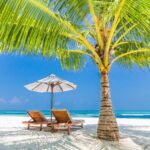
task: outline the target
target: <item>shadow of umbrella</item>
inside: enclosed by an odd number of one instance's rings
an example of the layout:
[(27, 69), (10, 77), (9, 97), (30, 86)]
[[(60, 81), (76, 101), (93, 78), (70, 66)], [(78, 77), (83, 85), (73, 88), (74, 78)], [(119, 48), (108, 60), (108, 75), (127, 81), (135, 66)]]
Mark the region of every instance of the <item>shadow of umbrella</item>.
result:
[[(31, 91), (40, 92), (40, 93), (44, 93), (46, 92), (51, 93), (51, 110), (52, 110), (54, 102), (54, 93), (63, 92), (72, 90), (76, 89), (77, 86), (74, 84), (68, 81), (58, 78), (56, 75), (52, 74), (51, 75), (47, 77), (37, 81), (37, 82), (32, 83), (25, 85), (25, 88)], [(51, 122), (52, 120), (52, 112), (51, 114)]]

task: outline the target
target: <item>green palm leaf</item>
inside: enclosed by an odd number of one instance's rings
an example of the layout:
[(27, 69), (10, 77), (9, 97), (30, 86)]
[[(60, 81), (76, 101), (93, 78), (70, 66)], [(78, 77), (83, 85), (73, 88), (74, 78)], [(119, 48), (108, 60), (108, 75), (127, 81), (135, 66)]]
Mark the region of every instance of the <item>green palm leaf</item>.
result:
[[(84, 49), (89, 49), (88, 53), (96, 62), (101, 70), (108, 66), (115, 57), (131, 50), (137, 50), (143, 48), (148, 48), (150, 44), (150, 18), (149, 16), (150, 12), (149, 8), (150, 6), (150, 2), (146, 0), (107, 0), (106, 1), (100, 0), (88, 0), (90, 1), (82, 0), (65, 0), (61, 1), (49, 0), (0, 0), (0, 5), (0, 52), (14, 52), (26, 54), (42, 54), (43, 56), (50, 57), (54, 54), (58, 56), (58, 52), (61, 53), (69, 53), (67, 59), (68, 60), (70, 55), (71, 61), (67, 61), (72, 65), (73, 59), (75, 54), (66, 50), (74, 49), (83, 50), (83, 54), (79, 55), (88, 54)], [(93, 13), (90, 12), (92, 7), (96, 16), (99, 20), (98, 25), (95, 25), (95, 21), (91, 20)], [(117, 52), (113, 55), (109, 56), (109, 52), (113, 49)], [(100, 51), (96, 51), (94, 47), (98, 44), (101, 49)], [(105, 58), (103, 58), (102, 53), (104, 53)], [(101, 31), (99, 33), (95, 32), (99, 30)], [(77, 52), (77, 60), (79, 54)], [(89, 1), (91, 4), (89, 8)], [(111, 57), (110, 61), (107, 60)], [(62, 63), (65, 62), (63, 59)], [(68, 64), (66, 68), (68, 68)]]
[[(78, 29), (79, 30), (80, 28), (78, 24), (74, 24), (73, 22), (77, 22), (77, 18), (73, 17), (73, 13), (70, 9), (74, 7), (73, 6), (69, 7), (69, 11), (70, 16), (65, 16), (53, 13), (56, 11), (60, 10), (61, 10), (60, 5), (61, 4), (56, 4), (58, 10), (55, 9), (57, 8), (52, 8), (55, 10), (54, 12), (47, 7), (49, 6), (45, 4), (41, 1), (35, 2), (37, 1), (23, 0), (17, 0), (19, 1), (14, 0), (10, 1), (8, 0), (6, 1), (2, 0), (0, 3), (1, 12), (0, 19), (0, 33), (1, 31), (0, 39), (1, 43), (2, 43), (0, 47), (2, 52), (3, 51), (8, 52), (15, 51), (23, 53), (42, 53), (44, 57), (45, 56), (51, 56), (53, 51), (55, 51), (55, 49), (68, 49), (68, 42), (69, 44), (73, 40), (63, 35), (68, 35), (65, 33), (71, 33), (75, 34), (74, 30)], [(80, 10), (84, 10), (82, 7), (81, 3), (79, 1), (80, 9)], [(72, 24), (72, 26), (69, 22), (69, 17), (71, 18)], [(86, 16), (86, 11), (85, 14)], [(70, 28), (67, 27), (69, 26)]]

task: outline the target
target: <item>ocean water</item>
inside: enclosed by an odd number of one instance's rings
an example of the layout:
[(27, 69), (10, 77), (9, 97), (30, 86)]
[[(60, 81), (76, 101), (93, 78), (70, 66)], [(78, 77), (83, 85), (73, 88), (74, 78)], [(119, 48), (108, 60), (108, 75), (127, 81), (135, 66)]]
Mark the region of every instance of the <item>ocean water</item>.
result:
[[(115, 111), (115, 114), (117, 118), (137, 118), (150, 119), (150, 111)], [(74, 117), (98, 117), (99, 115), (99, 111), (97, 110), (69, 110), (70, 114)], [(27, 115), (26, 111), (22, 110), (0, 110), (0, 116), (4, 115), (19, 116), (25, 116)], [(41, 111), (45, 116), (50, 116), (50, 111), (48, 110), (45, 110)]]

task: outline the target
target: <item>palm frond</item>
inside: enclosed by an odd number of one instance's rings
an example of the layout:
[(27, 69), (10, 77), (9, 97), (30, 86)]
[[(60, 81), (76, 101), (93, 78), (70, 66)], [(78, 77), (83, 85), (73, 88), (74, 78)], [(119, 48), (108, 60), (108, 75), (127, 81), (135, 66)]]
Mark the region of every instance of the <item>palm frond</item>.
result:
[(140, 48), (142, 49), (132, 50), (131, 50), (124, 52), (120, 53), (122, 52), (117, 52), (115, 53), (115, 57), (113, 61), (112, 62), (113, 64), (116, 60), (117, 62), (117, 63), (123, 66), (130, 68), (132, 68), (135, 64), (141, 68), (148, 67), (150, 67), (150, 48), (142, 48), (144, 49)]
[(62, 50), (64, 51), (60, 50), (57, 50), (56, 55), (57, 58), (59, 58), (62, 68), (69, 70), (71, 69), (72, 70), (80, 70), (86, 63), (85, 54), (83, 50), (83, 54), (81, 50), (81, 52), (78, 52), (78, 50)]
[[(118, 56), (131, 50), (143, 49), (144, 48), (149, 48), (150, 44), (150, 2), (147, 0), (91, 0), (62, 0), (64, 1), (48, 0), (0, 0), (0, 52), (13, 52), (29, 54), (41, 54), (50, 57), (56, 54), (60, 58), (62, 63), (67, 68), (71, 68), (71, 65), (73, 65), (72, 69), (78, 68), (84, 62), (83, 55), (85, 54), (71, 52), (70, 49), (77, 49), (81, 51), (87, 49), (89, 54), (91, 55), (100, 70), (105, 70), (110, 65), (111, 59), (117, 58)], [(140, 58), (140, 53), (129, 56), (132, 61), (127, 61), (125, 62), (137, 63), (141, 66), (140, 61), (135, 61)], [(141, 56), (147, 60), (149, 53), (142, 53)], [(114, 48), (115, 52), (115, 55), (110, 55)], [(93, 17), (93, 21), (89, 20)], [(98, 43), (97, 49), (95, 48)]]
[(46, 0), (48, 1), (47, 3), (51, 10), (52, 9), (55, 13), (59, 13), (62, 17), (66, 16), (64, 17), (73, 24), (75, 24), (79, 26), (81, 26), (81, 23), (83, 23), (83, 19), (88, 15), (89, 11), (87, 3), (87, 0), (65, 0), (61, 1), (57, 0), (59, 1), (53, 0)]
[[(119, 57), (117, 56), (122, 55), (128, 52), (130, 52), (130, 50), (134, 50), (136, 51), (142, 49), (149, 49), (150, 45), (150, 16), (148, 15), (150, 12), (149, 8), (150, 6), (150, 2), (146, 0), (136, 1), (131, 0), (131, 1), (126, 0), (125, 3), (123, 10), (122, 8), (122, 13), (120, 17), (120, 21), (118, 25), (114, 34), (115, 35), (113, 39), (111, 49), (115, 49), (115, 53), (114, 57)], [(141, 67), (148, 66), (150, 65), (149, 61), (150, 57), (150, 52), (146, 51), (148, 52), (135, 53), (130, 55), (126, 55), (125, 57), (121, 57), (117, 62), (127, 66), (133, 66), (131, 65), (136, 64)]]
[[(26, 0), (11, 0), (13, 1), (5, 0), (1, 0), (0, 3), (0, 40), (1, 46), (0, 44), (1, 51), (10, 52), (15, 51), (23, 53), (37, 53), (41, 52), (44, 56), (51, 56), (53, 51), (56, 49), (60, 48), (64, 49), (68, 49), (68, 44), (69, 42), (74, 40), (63, 35), (64, 32), (71, 34), (74, 30), (77, 33), (76, 29), (80, 29), (76, 23), (75, 25), (76, 18), (74, 22), (72, 16), (72, 10), (70, 10), (73, 6), (68, 8), (68, 15), (70, 11), (70, 16), (72, 19), (72, 23), (74, 24), (71, 24), (66, 16), (64, 16), (60, 15), (61, 11), (58, 14), (51, 10), (46, 4), (39, 0), (40, 1)], [(77, 7), (81, 12), (84, 2), (79, 2), (79, 8)], [(56, 4), (57, 7), (60, 7), (61, 4)], [(76, 4), (77, 5), (78, 4), (74, 2), (74, 6)], [(69, 0), (68, 3), (69, 5)]]
[(98, 17), (101, 23), (101, 27), (104, 28), (106, 28), (112, 20), (112, 19), (114, 16), (114, 14), (115, 12), (118, 7), (117, 7), (119, 3), (119, 1), (115, 0), (104, 0), (106, 1), (102, 0), (92, 0), (92, 4), (93, 3), (96, 16)]

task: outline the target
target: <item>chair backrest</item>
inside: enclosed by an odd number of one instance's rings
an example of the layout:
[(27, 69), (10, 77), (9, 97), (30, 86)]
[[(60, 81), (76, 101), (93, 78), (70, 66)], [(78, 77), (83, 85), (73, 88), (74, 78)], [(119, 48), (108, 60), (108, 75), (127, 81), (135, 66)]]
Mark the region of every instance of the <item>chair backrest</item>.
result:
[(68, 111), (64, 109), (61, 110), (57, 109), (52, 109), (52, 113), (54, 116), (58, 124), (59, 123), (71, 123), (72, 121), (72, 119)]
[(41, 112), (37, 111), (28, 111), (29, 116), (34, 120), (32, 121), (39, 122), (47, 121), (47, 120)]

